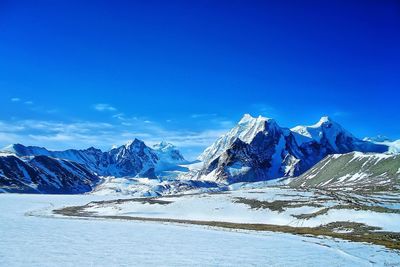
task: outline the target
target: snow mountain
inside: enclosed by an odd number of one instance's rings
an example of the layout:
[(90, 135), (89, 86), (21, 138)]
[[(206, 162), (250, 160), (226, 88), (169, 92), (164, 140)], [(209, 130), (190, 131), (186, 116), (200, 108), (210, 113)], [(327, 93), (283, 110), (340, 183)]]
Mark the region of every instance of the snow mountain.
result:
[(165, 168), (186, 161), (178, 150), (172, 145), (168, 143), (161, 143), (153, 149), (149, 147), (141, 140), (135, 139), (126, 144), (106, 152), (100, 150), (92, 147), (87, 149), (81, 150), (71, 149), (63, 151), (51, 151), (45, 148), (18, 144), (11, 145), (3, 149), (0, 153), (0, 159), (1, 163), (0, 168), (0, 188), (6, 188), (5, 191), (37, 192), (56, 193), (79, 193), (91, 191), (96, 183), (100, 180), (99, 176), (128, 177), (144, 177), (154, 179)]
[(341, 154), (354, 151), (367, 152), (376, 152), (380, 153), (388, 151), (388, 146), (358, 139), (340, 125), (327, 117), (322, 117), (316, 124), (309, 126), (298, 126), (291, 129), (280, 127), (275, 120), (259, 116), (255, 118), (246, 114), (233, 129), (221, 137), (201, 154), (199, 158), (204, 164), (202, 169), (194, 175), (199, 179), (229, 183), (262, 181), (282, 177), (292, 177), (302, 174), (326, 156), (332, 154)]
[(91, 171), (103, 176), (128, 177), (132, 177), (137, 176), (151, 178), (156, 178), (155, 169), (161, 169), (166, 164), (175, 164), (186, 161), (181, 154), (172, 144), (162, 142), (153, 149), (149, 147), (142, 141), (137, 138), (119, 147), (114, 148), (109, 151), (104, 152), (98, 149), (92, 147), (87, 149), (81, 150), (71, 149), (63, 151), (51, 151), (41, 147), (30, 146), (26, 146), (19, 144), (10, 145), (2, 150), (3, 153), (13, 154), (18, 157), (39, 156), (46, 156), (59, 159), (63, 159), (75, 162), (81, 164)]
[(382, 142), (388, 142), (392, 141), (386, 136), (382, 135), (376, 135), (378, 136), (371, 137), (367, 137), (363, 138), (364, 141), (368, 141), (377, 143)]
[(388, 153), (393, 154), (400, 154), (400, 140), (391, 140), (388, 138), (384, 136), (379, 135), (376, 137), (367, 137), (363, 139), (363, 140), (372, 142), (379, 145), (383, 145), (388, 147)]
[(186, 162), (185, 158), (183, 156), (180, 152), (173, 144), (163, 141), (159, 143), (152, 146), (153, 149), (156, 153), (160, 161), (160, 162), (164, 163), (175, 164), (181, 164)]
[[(143, 141), (136, 139), (123, 145), (104, 152), (93, 147), (82, 150), (71, 149), (63, 151), (51, 151), (45, 148), (17, 144), (11, 145), (0, 151), (1, 162), (0, 173), (2, 180), (0, 188), (4, 185), (18, 188), (18, 183), (22, 188), (42, 191), (57, 192), (84, 192), (91, 191), (98, 181), (100, 176), (111, 176), (117, 178), (164, 178), (161, 180), (196, 180), (226, 184), (241, 182), (249, 182), (264, 181), (284, 177), (296, 177), (306, 172), (323, 159), (330, 155), (354, 152), (372, 152), (376, 153), (393, 152), (395, 142), (384, 141), (380, 142), (358, 139), (339, 124), (328, 117), (323, 117), (315, 124), (308, 126), (297, 126), (291, 129), (279, 126), (277, 122), (273, 119), (260, 116), (256, 118), (246, 114), (235, 127), (217, 140), (199, 156), (200, 163), (195, 163), (196, 168), (191, 168), (177, 148), (170, 143), (162, 142), (151, 147), (147, 146)], [(66, 188), (53, 189), (48, 182), (53, 185), (67, 184)]]
[(124, 145), (113, 149), (108, 152), (103, 152), (104, 156), (106, 159), (106, 166), (102, 165), (103, 169), (101, 175), (121, 177), (130, 176), (140, 176), (150, 178), (156, 178), (155, 171), (156, 166), (159, 159), (156, 153), (142, 141), (137, 139), (133, 140)]
[(100, 178), (81, 164), (63, 159), (59, 159), (41, 155), (22, 158), (12, 155), (0, 156), (0, 187), (3, 191), (10, 192), (38, 193), (67, 194), (81, 193), (91, 191), (100, 180)]
[(30, 146), (25, 146), (21, 144), (12, 144), (2, 149), (2, 153), (6, 153), (20, 157), (43, 156), (54, 158), (67, 160), (75, 162), (80, 164), (97, 173), (100, 173), (100, 167), (106, 164), (103, 156), (103, 152), (100, 150), (92, 147), (87, 149), (81, 150), (70, 149), (63, 151), (51, 151), (47, 149), (42, 147)]

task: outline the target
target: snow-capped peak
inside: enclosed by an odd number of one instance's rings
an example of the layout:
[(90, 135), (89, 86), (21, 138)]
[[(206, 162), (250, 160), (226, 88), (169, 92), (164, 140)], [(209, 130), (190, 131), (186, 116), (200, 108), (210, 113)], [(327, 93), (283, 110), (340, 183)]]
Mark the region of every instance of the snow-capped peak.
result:
[(319, 127), (325, 123), (332, 122), (333, 122), (329, 116), (322, 116), (320, 119), (314, 126)]
[(254, 117), (249, 114), (245, 114), (241, 119), (238, 124), (241, 125), (248, 125), (261, 124), (267, 122), (276, 122), (271, 118), (264, 117), (260, 115), (258, 117)]
[(352, 134), (345, 130), (341, 125), (337, 123), (327, 116), (322, 116), (318, 122), (312, 125), (308, 126), (302, 126), (302, 125), (294, 127), (290, 130), (293, 132), (297, 142), (300, 145), (304, 143), (313, 141), (320, 142), (321, 138), (325, 137), (332, 146), (335, 147), (335, 143), (336, 137), (340, 134), (350, 137), (355, 139)]
[(37, 155), (43, 155), (48, 156), (52, 153), (50, 151), (45, 148), (41, 147), (31, 146), (25, 146), (21, 144), (17, 143), (18, 144), (11, 144), (2, 149), (1, 151), (17, 155), (18, 156)]
[(163, 141), (159, 143), (154, 145), (153, 144), (153, 148), (156, 152), (158, 157), (159, 157), (161, 165), (167, 163), (176, 163), (185, 162), (184, 158), (180, 152), (173, 144)]
[(138, 147), (145, 146), (144, 142), (136, 138), (134, 139), (129, 141), (124, 145), (125, 149), (129, 150), (135, 147)]
[(126, 142), (124, 146), (127, 148), (131, 146), (133, 144), (134, 140), (130, 140)]
[(233, 128), (227, 135), (239, 138), (242, 141), (246, 143), (250, 143), (254, 138), (256, 134), (262, 131), (266, 131), (266, 130), (279, 127), (273, 119), (260, 116), (256, 117), (252, 117), (250, 114), (245, 114), (236, 127)]
[(206, 161), (210, 161), (218, 156), (230, 146), (238, 139), (246, 143), (250, 143), (255, 137), (258, 133), (263, 132), (268, 133), (269, 131), (273, 131), (281, 129), (273, 119), (260, 116), (256, 117), (252, 117), (250, 114), (245, 114), (236, 126), (233, 128), (226, 134), (222, 136), (213, 144), (209, 147), (199, 156), (199, 160)]
[(167, 150), (176, 149), (176, 147), (172, 144), (165, 141), (161, 141), (160, 143), (153, 145), (153, 149), (158, 150), (164, 151)]
[(14, 146), (16, 145), (13, 144), (11, 144), (1, 149), (2, 152), (6, 152), (10, 153), (15, 154), (15, 150)]

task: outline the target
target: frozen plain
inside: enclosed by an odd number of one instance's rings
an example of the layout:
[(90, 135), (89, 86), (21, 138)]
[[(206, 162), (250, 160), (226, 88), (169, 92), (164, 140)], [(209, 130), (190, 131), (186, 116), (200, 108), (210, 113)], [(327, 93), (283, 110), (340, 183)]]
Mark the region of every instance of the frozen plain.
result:
[(330, 239), (312, 238), (280, 233), (232, 231), (196, 226), (114, 220), (88, 220), (37, 216), (49, 214), (50, 210), (58, 207), (84, 204), (88, 202), (108, 198), (103, 196), (83, 195), (40, 195), (0, 194), (0, 266), (166, 266), (319, 266), (323, 265), (336, 266), (400, 266), (400, 255), (394, 251), (378, 246)]

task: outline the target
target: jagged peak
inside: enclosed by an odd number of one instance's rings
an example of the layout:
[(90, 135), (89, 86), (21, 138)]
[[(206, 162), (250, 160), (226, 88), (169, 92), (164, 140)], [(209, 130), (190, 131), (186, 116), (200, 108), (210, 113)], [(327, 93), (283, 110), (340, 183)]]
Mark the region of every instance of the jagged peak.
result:
[(341, 125), (332, 120), (329, 116), (322, 116), (317, 123), (308, 126), (304, 125), (299, 125), (292, 128), (290, 129), (293, 131), (299, 133), (306, 131), (311, 128), (313, 129), (320, 128), (325, 125), (333, 124), (339, 126), (337, 127), (342, 128)]
[(2, 149), (3, 151), (10, 150), (14, 150), (16, 148), (26, 147), (25, 145), (18, 143), (13, 143), (15, 144), (10, 144), (5, 147)]
[(262, 133), (268, 134), (270, 132), (274, 132), (281, 131), (281, 129), (278, 125), (273, 119), (264, 117), (262, 116), (254, 117), (249, 114), (244, 114), (244, 115), (237, 125), (234, 127), (227, 133), (223, 135), (203, 152), (199, 157), (200, 160), (205, 161), (210, 161), (215, 158), (219, 156), (223, 151), (230, 147), (235, 140), (239, 139), (245, 143), (251, 143), (257, 134)]
[(159, 143), (154, 144), (153, 147), (155, 149), (160, 149), (173, 148), (177, 148), (172, 144), (170, 143), (165, 141), (164, 139), (163, 141), (162, 141)]
[(164, 140), (160, 142), (159, 145), (159, 146), (163, 146), (164, 147), (170, 145), (172, 145)]
[(271, 118), (264, 117), (260, 115), (258, 117), (254, 117), (251, 115), (247, 113), (243, 115), (243, 116), (239, 122), (239, 124), (245, 124), (251, 122), (262, 122), (266, 121), (270, 122), (271, 121), (275, 121)]
[(43, 147), (35, 146), (26, 146), (22, 144), (18, 143), (14, 143), (16, 144), (11, 144), (1, 149), (2, 152), (6, 152), (13, 153), (17, 155), (21, 155), (20, 154), (24, 155), (26, 152), (27, 151), (33, 151), (37, 154), (46, 154), (50, 152), (49, 150)]
[(129, 140), (125, 145), (126, 148), (130, 148), (129, 147), (141, 144), (144, 144), (144, 142), (136, 138), (132, 139), (134, 140)]
[(355, 137), (338, 123), (334, 121), (328, 116), (322, 116), (316, 124), (309, 126), (304, 126), (300, 125), (292, 128), (291, 131), (295, 133), (295, 137), (298, 144), (302, 144), (302, 143), (311, 141), (313, 140), (319, 142), (322, 137), (327, 138), (330, 143), (333, 147), (336, 147), (336, 137), (340, 134), (344, 135), (351, 138), (356, 139)]
[(8, 145), (2, 148), (1, 151), (6, 152), (14, 152), (14, 148), (16, 144), (12, 144)]
[(239, 130), (240, 132), (244, 132), (248, 131), (252, 132), (252, 135), (256, 134), (257, 132), (264, 131), (268, 129), (274, 129), (279, 128), (279, 126), (274, 119), (270, 118), (264, 117), (260, 115), (257, 117), (253, 117), (249, 114), (245, 114), (242, 118), (237, 125), (237, 126), (232, 129), (233, 131), (237, 131), (235, 129)]
[(82, 151), (96, 152), (103, 152), (101, 150), (92, 146), (88, 148)]
[(325, 123), (332, 122), (334, 121), (328, 116), (322, 116), (320, 119), (315, 125), (321, 125)]
[(9, 154), (13, 155), (17, 153), (16, 149), (14, 148), (18, 145), (21, 145), (19, 144), (12, 144), (8, 145), (1, 149), (0, 152), (1, 154), (6, 155), (6, 154), (9, 155)]

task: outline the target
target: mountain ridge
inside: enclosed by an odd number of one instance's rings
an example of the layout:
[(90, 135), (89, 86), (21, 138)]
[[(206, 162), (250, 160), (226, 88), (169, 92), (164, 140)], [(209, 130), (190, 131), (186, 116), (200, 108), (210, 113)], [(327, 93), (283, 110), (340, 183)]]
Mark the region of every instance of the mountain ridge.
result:
[(200, 158), (204, 163), (203, 168), (196, 174), (198, 179), (212, 180), (230, 183), (247, 181), (245, 182), (273, 179), (283, 177), (293, 177), (301, 174), (328, 155), (336, 153), (342, 154), (354, 151), (383, 153), (388, 151), (388, 146), (358, 139), (333, 120), (326, 116), (322, 117), (316, 124), (309, 126), (297, 126), (291, 129), (279, 126), (274, 119), (260, 117), (253, 117), (246, 114), (237, 125), (220, 138), (204, 151)]
[[(91, 191), (100, 180), (100, 176), (129, 177), (143, 177), (156, 179), (159, 174), (157, 171), (162, 171), (167, 164), (169, 166), (186, 161), (180, 153), (172, 144), (164, 144), (161, 150), (156, 150), (149, 147), (142, 141), (138, 139), (134, 139), (119, 147), (104, 152), (99, 149), (92, 147), (80, 150), (76, 149), (70, 149), (62, 151), (52, 151), (43, 147), (27, 146), (20, 144), (9, 145), (0, 152), (0, 187), (8, 191), (19, 191), (31, 193), (35, 192), (56, 193), (81, 193)], [(60, 186), (64, 183), (68, 184), (65, 186)], [(68, 182), (75, 184), (69, 186)]]
[(151, 178), (156, 178), (155, 170), (163, 167), (158, 165), (182, 163), (186, 161), (183, 156), (176, 147), (169, 143), (162, 142), (154, 148), (149, 147), (142, 141), (135, 138), (125, 144), (115, 148), (105, 151), (92, 147), (85, 149), (70, 149), (57, 151), (49, 150), (43, 147), (31, 146), (25, 146), (21, 144), (14, 144), (6, 147), (0, 152), (5, 153), (14, 154), (19, 157), (36, 156), (45, 156), (73, 161), (81, 164), (99, 175), (106, 176), (114, 176), (118, 177), (129, 176), (144, 175)]

